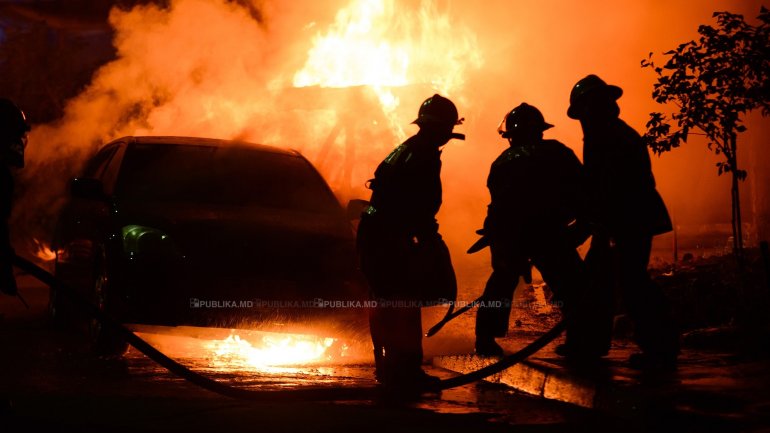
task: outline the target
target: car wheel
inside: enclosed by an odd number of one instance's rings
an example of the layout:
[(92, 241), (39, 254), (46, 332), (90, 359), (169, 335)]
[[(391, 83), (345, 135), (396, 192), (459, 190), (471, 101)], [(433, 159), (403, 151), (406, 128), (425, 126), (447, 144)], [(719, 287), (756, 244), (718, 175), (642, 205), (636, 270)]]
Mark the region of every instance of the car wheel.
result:
[[(114, 286), (109, 269), (107, 256), (103, 251), (98, 257), (95, 264), (95, 275), (93, 287), (92, 300), (97, 308), (102, 312), (108, 315), (113, 315), (115, 311), (114, 298), (115, 300)], [(116, 332), (103, 324), (95, 318), (91, 318), (89, 325), (89, 331), (93, 348), (99, 355), (111, 355), (118, 356), (122, 355), (127, 351), (128, 345)]]

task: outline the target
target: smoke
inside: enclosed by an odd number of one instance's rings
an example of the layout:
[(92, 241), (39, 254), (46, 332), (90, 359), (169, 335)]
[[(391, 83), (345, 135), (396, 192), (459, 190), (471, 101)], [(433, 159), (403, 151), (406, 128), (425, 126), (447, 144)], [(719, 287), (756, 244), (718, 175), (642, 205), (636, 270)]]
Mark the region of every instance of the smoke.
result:
[[(252, 8), (223, 0), (176, 0), (164, 8), (154, 5), (138, 6), (130, 10), (112, 9), (109, 20), (114, 30), (115, 60), (100, 67), (81, 94), (67, 102), (63, 117), (52, 124), (36, 125), (30, 135), (30, 145), (27, 152), (28, 167), (20, 172), (19, 195), (14, 220), (17, 237), (27, 239), (37, 236), (47, 237), (55, 223), (56, 214), (66, 195), (67, 180), (78, 173), (84, 161), (106, 142), (126, 135), (185, 135), (262, 141), (274, 134), (279, 116), (274, 107), (275, 91), (287, 77), (283, 76), (281, 62), (291, 60), (293, 40), (287, 37), (289, 27), (296, 27), (297, 12), (292, 5), (273, 5), (262, 8), (261, 20), (267, 20), (272, 14), (282, 18), (270, 25), (256, 19)], [(300, 31), (293, 36), (310, 39)], [(309, 13), (320, 15), (314, 8), (309, 8)]]
[[(488, 258), (485, 252), (469, 257), (463, 253), (476, 237), (474, 230), (482, 224), (489, 198), (485, 183), (490, 163), (507, 146), (494, 131), (505, 113), (523, 101), (539, 107), (554, 128), (545, 137), (559, 139), (582, 156), (582, 134), (577, 122), (566, 117), (569, 91), (576, 81), (591, 72), (624, 89), (620, 115), (641, 133), (649, 112), (659, 110), (650, 97), (654, 75), (638, 64), (651, 51), (659, 54), (695, 37), (698, 24), (711, 22), (711, 12), (726, 9), (753, 17), (759, 11), (760, 1), (734, 2), (612, 2), (601, 0), (574, 2), (547, 0), (469, 2), (423, 1), (362, 1), (356, 9), (347, 1), (258, 2), (217, 0), (171, 0), (166, 7), (147, 5), (127, 10), (113, 9), (109, 20), (114, 29), (115, 59), (99, 68), (81, 94), (67, 102), (63, 118), (51, 124), (35, 126), (30, 137), (27, 168), (20, 172), (20, 197), (13, 222), (17, 239), (47, 238), (66, 192), (67, 181), (99, 146), (115, 138), (130, 135), (184, 135), (243, 140), (298, 149), (319, 168), (341, 199), (369, 197), (363, 185), (389, 150), (417, 128), (410, 124), (421, 101), (437, 91), (453, 98), (466, 122), (458, 130), (467, 134), (467, 142), (451, 141), (443, 151), (444, 204), (438, 218), (456, 263), (462, 291), (470, 287), (469, 298), (480, 292)], [(695, 142), (686, 148), (653, 160), (658, 186), (678, 223), (713, 222), (729, 218), (727, 179), (716, 178), (713, 156)], [(405, 79), (385, 82), (389, 89), (367, 86), (374, 82), (344, 77), (343, 73), (372, 64), (383, 70), (401, 64)], [(376, 9), (367, 25), (347, 32), (361, 43), (315, 50), (317, 41), (353, 22), (367, 7)], [(319, 64), (334, 66), (332, 80), (317, 79)], [(389, 42), (388, 51), (373, 41)]]

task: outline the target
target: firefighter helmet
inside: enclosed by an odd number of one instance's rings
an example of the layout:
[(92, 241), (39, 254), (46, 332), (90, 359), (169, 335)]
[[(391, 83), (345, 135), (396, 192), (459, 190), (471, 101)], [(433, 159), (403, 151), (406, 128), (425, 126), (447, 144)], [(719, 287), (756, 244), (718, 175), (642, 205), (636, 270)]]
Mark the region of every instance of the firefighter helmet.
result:
[(458, 125), (462, 123), (463, 119), (459, 119), (458, 111), (454, 103), (450, 100), (437, 94), (435, 94), (423, 102), (418, 112), (418, 117), (412, 123), (422, 126), (423, 125), (432, 123), (437, 124), (454, 125)]
[(23, 167), (24, 163), (24, 150), (26, 145), (27, 133), (31, 129), (23, 111), (17, 107), (15, 103), (6, 98), (0, 98), (0, 151), (4, 156), (7, 163), (14, 166)]
[(578, 119), (579, 115), (579, 109), (585, 102), (588, 96), (604, 96), (614, 101), (621, 97), (623, 92), (620, 87), (608, 84), (596, 75), (591, 74), (578, 81), (573, 88), (570, 94), (570, 106), (567, 112), (568, 116), (573, 119)]
[(526, 103), (522, 103), (510, 111), (499, 124), (498, 129), (498, 133), (504, 138), (511, 138), (518, 133), (534, 131), (540, 133), (554, 126), (544, 121), (544, 116), (537, 108)]

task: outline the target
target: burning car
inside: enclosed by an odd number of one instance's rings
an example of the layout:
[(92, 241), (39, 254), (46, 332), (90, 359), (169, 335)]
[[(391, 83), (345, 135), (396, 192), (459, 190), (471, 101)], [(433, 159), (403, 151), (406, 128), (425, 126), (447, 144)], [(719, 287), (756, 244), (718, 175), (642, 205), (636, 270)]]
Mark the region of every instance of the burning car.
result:
[[(87, 162), (81, 176), (71, 181), (71, 198), (60, 215), (54, 239), (55, 274), (95, 302), (98, 307), (125, 323), (232, 327), (246, 320), (266, 320), (334, 315), (360, 319), (364, 310), (355, 307), (365, 298), (365, 289), (356, 266), (353, 230), (347, 215), (318, 171), (298, 152), (242, 142), (186, 137), (124, 137), (107, 144)], [(65, 298), (51, 293), (50, 311), (56, 323), (70, 323), (74, 315)], [(97, 349), (113, 352), (122, 346), (95, 322), (90, 327)]]

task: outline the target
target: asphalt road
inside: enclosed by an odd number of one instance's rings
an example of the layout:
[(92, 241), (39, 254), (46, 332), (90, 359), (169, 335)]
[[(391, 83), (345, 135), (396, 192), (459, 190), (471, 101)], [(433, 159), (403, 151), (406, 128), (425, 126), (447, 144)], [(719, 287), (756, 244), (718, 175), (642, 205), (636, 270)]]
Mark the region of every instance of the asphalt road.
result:
[[(534, 398), (494, 385), (478, 383), (415, 399), (395, 399), (346, 402), (291, 402), (259, 403), (230, 399), (199, 388), (168, 372), (134, 350), (117, 359), (100, 358), (91, 352), (87, 337), (81, 333), (50, 329), (46, 319), (47, 289), (22, 275), (20, 289), (30, 306), (27, 311), (16, 298), (0, 296), (0, 344), (3, 348), (0, 358), (0, 412), (2, 431), (40, 431), (47, 428), (83, 431), (311, 431), (315, 432), (332, 431), (512, 431), (554, 432), (561, 431), (616, 431), (629, 429), (628, 422), (563, 404)], [(374, 384), (372, 365), (365, 359), (352, 364), (319, 365), (259, 372), (242, 365), (214, 365), (212, 356), (177, 351), (174, 355), (185, 364), (231, 385), (256, 389), (281, 389), (311, 386), (354, 386)], [(451, 373), (427, 367), (432, 374), (448, 377)]]

